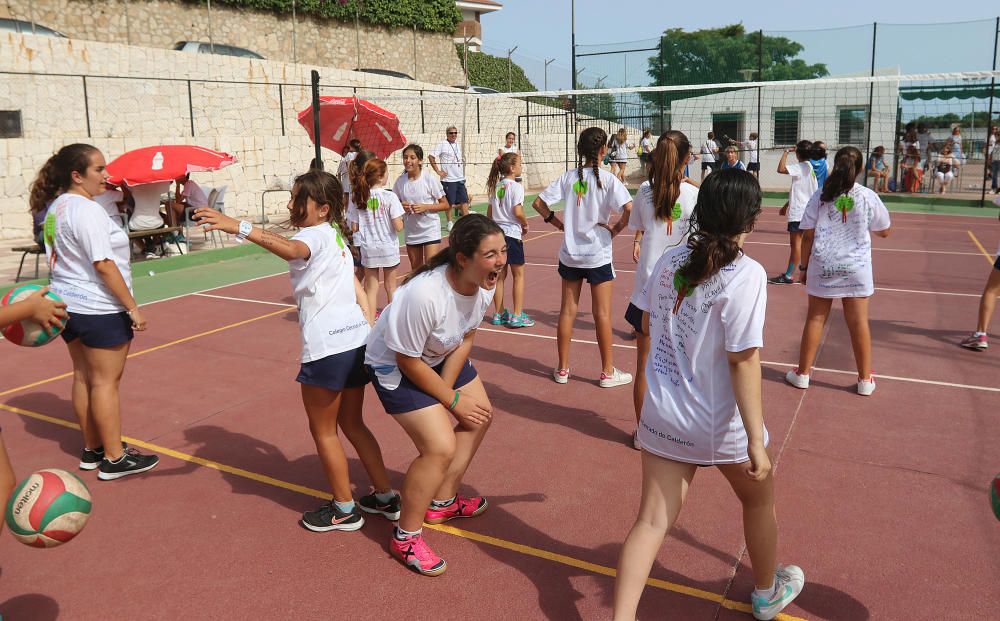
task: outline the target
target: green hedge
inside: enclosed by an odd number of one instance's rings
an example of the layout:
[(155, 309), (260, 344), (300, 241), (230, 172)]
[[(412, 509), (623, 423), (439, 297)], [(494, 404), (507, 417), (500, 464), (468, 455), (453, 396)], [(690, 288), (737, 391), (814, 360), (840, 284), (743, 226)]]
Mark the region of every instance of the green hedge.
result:
[[(504, 57), (498, 57), (483, 53), (469, 51), (468, 56), (468, 67), (469, 83), (472, 85), (488, 87), (502, 92), (525, 92), (537, 90), (527, 77), (521, 67), (514, 63), (508, 69), (508, 59)], [(457, 43), (456, 48), (460, 62), (464, 64), (464, 54), (462, 45)]]
[[(360, 0), (360, 21), (369, 24), (393, 27), (415, 28), (425, 31), (452, 34), (461, 20), (461, 14), (453, 0)], [(309, 15), (347, 22), (354, 22), (357, 0), (347, 0), (343, 3), (339, 0), (297, 0), (295, 12), (299, 15)], [(292, 11), (292, 0), (214, 0), (216, 4), (290, 16)], [(205, 0), (182, 0), (189, 4), (205, 5)]]

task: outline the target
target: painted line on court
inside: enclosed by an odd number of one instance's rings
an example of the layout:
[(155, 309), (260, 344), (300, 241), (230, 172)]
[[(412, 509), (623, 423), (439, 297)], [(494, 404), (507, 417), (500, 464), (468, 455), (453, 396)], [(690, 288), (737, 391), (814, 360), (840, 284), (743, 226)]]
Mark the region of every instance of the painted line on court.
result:
[(244, 280), (209, 288), (150, 301), (138, 305), (141, 307), (149, 306), (163, 302), (175, 300), (228, 287), (249, 283), (289, 273), (286, 269), (276, 273), (252, 278)]
[[(130, 437), (121, 436), (129, 445), (143, 448), (149, 451), (264, 484), (328, 501), (332, 496), (325, 492), (219, 462), (192, 455)], [(535, 547), (446, 525), (433, 525), (425, 524), (424, 527), (472, 541), (489, 545), (610, 577), (616, 577), (616, 569)], [(650, 577), (645, 584), (656, 588), (713, 602), (727, 609), (749, 613), (753, 610), (749, 604), (734, 601), (716, 593)], [(79, 424), (37, 412), (0, 403), (0, 408), (22, 416), (68, 428), (79, 430)], [(787, 614), (781, 614), (776, 618), (785, 621), (806, 621)]]
[[(920, 384), (1000, 393), (1000, 388), (996, 387), (964, 384), (941, 381), (888, 375), (881, 373), (877, 373), (878, 380), (890, 380)], [(479, 327), (477, 331), (489, 332), (514, 336), (537, 338), (549, 340), (557, 340), (556, 336), (547, 335), (518, 331)], [(847, 370), (813, 367), (814, 371), (857, 376), (857, 370)], [(797, 363), (790, 363), (762, 360), (761, 364), (771, 366), (790, 368), (797, 367)], [(586, 344), (597, 346), (598, 342), (584, 339), (571, 339), (572, 343)], [(613, 343), (612, 347), (624, 349), (635, 350), (637, 346), (618, 343)]]
[(987, 262), (992, 266), (994, 262), (993, 258), (986, 250), (975, 235), (971, 230), (967, 230), (968, 235), (974, 243), (978, 248), (981, 254), (985, 257)]
[(296, 308), (297, 305), (261, 300), (237, 297), (223, 296), (204, 293), (195, 293), (194, 296), (231, 301), (244, 302), (268, 305), (277, 306), (287, 308)]
[[(872, 246), (871, 251), (884, 252), (911, 253), (920, 254), (948, 255), (969, 256), (976, 256), (980, 253), (956, 251), (940, 251), (916, 249), (906, 249), (882, 248)], [(770, 242), (754, 241), (746, 240), (743, 244), (773, 246), (788, 247), (788, 243)]]
[[(217, 328), (195, 334), (129, 354), (126, 359), (130, 359), (206, 336), (289, 312), (290, 308), (284, 309), (249, 319), (233, 323)], [(0, 392), (0, 397), (24, 390), (73, 376), (73, 371), (58, 375)]]

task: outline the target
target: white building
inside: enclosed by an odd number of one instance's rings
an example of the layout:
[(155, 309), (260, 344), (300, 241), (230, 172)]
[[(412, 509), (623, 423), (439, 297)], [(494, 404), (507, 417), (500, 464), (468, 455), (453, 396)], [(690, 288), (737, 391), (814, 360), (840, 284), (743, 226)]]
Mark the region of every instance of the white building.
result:
[(480, 52), (482, 43), (481, 15), (497, 11), (502, 8), (502, 4), (491, 0), (457, 0), (456, 4), (461, 12), (463, 21), (457, 25), (454, 37), (455, 43), (462, 44), (467, 37), (471, 37), (469, 44), (469, 51)]

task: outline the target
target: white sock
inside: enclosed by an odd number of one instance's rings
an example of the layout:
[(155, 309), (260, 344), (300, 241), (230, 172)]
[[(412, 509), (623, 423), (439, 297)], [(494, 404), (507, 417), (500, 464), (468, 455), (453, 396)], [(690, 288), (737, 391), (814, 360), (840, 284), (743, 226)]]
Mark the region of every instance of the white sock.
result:
[(976, 331), (975, 333), (974, 331), (974, 336), (978, 337), (981, 336), (986, 336), (987, 334), (986, 332), (982, 332)]
[(394, 530), (394, 534), (395, 538), (402, 541), (408, 538), (420, 535), (422, 532), (422, 528), (415, 531), (407, 531), (396, 526)]

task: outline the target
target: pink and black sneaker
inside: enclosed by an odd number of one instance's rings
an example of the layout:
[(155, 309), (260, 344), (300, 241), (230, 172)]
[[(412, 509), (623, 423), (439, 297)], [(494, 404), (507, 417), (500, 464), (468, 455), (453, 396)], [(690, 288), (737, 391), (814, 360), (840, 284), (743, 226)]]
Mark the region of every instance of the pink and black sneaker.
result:
[(463, 497), (459, 495), (452, 503), (444, 507), (429, 507), (425, 514), (424, 522), (428, 524), (440, 524), (453, 519), (475, 517), (486, 511), (488, 507), (488, 501), (483, 497)]
[(436, 576), (442, 574), (447, 568), (447, 562), (435, 554), (422, 538), (422, 534), (418, 534), (401, 539), (395, 536), (391, 536), (389, 548), (390, 554), (421, 575), (430, 576)]
[(969, 349), (977, 351), (982, 351), (988, 349), (988, 339), (986, 334), (978, 334), (973, 333), (960, 342), (960, 346)]

